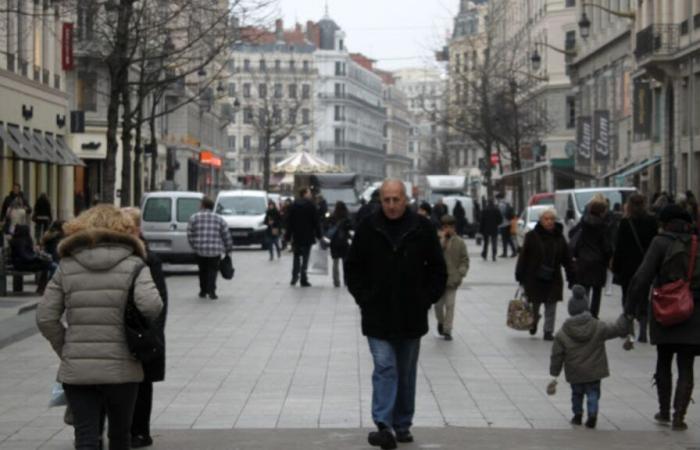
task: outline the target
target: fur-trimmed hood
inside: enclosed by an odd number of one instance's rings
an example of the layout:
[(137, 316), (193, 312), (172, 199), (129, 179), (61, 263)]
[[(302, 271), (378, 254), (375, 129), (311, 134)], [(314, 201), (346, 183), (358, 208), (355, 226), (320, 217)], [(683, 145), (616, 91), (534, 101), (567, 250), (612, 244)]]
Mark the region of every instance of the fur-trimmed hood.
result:
[(67, 237), (59, 244), (58, 251), (61, 258), (72, 257), (83, 266), (95, 270), (107, 270), (114, 266), (124, 259), (132, 255), (138, 256), (145, 260), (146, 252), (144, 244), (137, 238), (131, 235), (106, 229), (92, 229), (76, 233)]

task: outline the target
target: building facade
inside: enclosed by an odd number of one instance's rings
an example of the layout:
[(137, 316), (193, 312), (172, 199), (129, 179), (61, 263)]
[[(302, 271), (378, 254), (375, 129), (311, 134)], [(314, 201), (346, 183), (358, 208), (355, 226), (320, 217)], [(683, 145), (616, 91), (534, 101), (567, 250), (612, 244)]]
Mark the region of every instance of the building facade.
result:
[(70, 219), (73, 215), (73, 203), (74, 167), (81, 165), (73, 152), (69, 136), (69, 95), (62, 58), (64, 50), (56, 36), (60, 36), (63, 30), (61, 5), (57, 2), (20, 1), (13, 3), (14, 8), (0, 9), (0, 22), (4, 28), (0, 36), (0, 140), (0, 192), (3, 197), (11, 190), (13, 183), (19, 183), (31, 207), (40, 193), (46, 193), (51, 200), (53, 218)]
[(409, 152), (410, 144), (413, 139), (414, 121), (409, 109), (406, 95), (397, 87), (394, 75), (388, 72), (378, 71), (383, 80), (383, 103), (386, 109), (387, 119), (384, 131), (385, 139), (386, 165), (386, 177), (407, 181), (411, 181), (415, 172), (414, 160)]

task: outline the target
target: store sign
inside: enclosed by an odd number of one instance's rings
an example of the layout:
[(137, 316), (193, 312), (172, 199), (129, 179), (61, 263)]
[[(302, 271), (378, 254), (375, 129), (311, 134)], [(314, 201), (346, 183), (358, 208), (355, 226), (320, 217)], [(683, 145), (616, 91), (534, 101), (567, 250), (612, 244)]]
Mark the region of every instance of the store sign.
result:
[(634, 84), (634, 98), (633, 107), (634, 113), (633, 130), (635, 135), (643, 138), (647, 138), (651, 135), (652, 115), (652, 91), (648, 80), (644, 79), (635, 79)]
[(584, 166), (590, 166), (592, 154), (592, 128), (591, 117), (587, 116), (585, 117), (581, 116), (578, 121), (577, 138), (577, 165)]
[(594, 114), (594, 143), (593, 147), (595, 152), (595, 162), (608, 162), (610, 159), (610, 130), (609, 111), (605, 110), (603, 111), (596, 111)]
[(200, 154), (200, 163), (205, 165), (209, 165), (217, 168), (222, 166), (222, 160), (209, 151), (202, 151)]
[(61, 42), (62, 48), (61, 58), (62, 64), (62, 69), (65, 71), (69, 71), (73, 70), (75, 65), (73, 49), (73, 39), (74, 23), (62, 23), (62, 38)]

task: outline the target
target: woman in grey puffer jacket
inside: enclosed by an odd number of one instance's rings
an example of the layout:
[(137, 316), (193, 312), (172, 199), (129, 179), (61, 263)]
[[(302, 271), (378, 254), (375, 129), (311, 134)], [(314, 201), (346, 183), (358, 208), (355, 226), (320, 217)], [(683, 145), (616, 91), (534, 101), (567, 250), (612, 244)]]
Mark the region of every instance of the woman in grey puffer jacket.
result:
[[(112, 205), (97, 205), (64, 226), (67, 236), (59, 246), (61, 261), (57, 271), (48, 285), (37, 310), (37, 325), (61, 360), (57, 380), (62, 383), (74, 417), (76, 449), (85, 450), (99, 448), (101, 410), (106, 410), (109, 423), (110, 450), (130, 449), (130, 429), (138, 385), (144, 378), (141, 362), (134, 358), (128, 350), (124, 329), (124, 313), (129, 286), (136, 268), (144, 264), (145, 252), (142, 242), (127, 233), (133, 226), (129, 218)], [(134, 302), (143, 315), (152, 320), (157, 317), (162, 307), (160, 296), (148, 270), (142, 270), (134, 282)], [(65, 311), (66, 326), (60, 321)]]

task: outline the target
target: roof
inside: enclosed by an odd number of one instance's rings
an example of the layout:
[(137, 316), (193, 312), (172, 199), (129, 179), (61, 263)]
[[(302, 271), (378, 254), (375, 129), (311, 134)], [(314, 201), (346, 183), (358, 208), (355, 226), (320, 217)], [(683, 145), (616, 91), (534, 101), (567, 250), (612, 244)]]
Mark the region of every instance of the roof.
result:
[(152, 191), (144, 194), (143, 196), (144, 198), (157, 197), (173, 196), (195, 198), (201, 198), (205, 195), (200, 192), (186, 191)]
[(222, 197), (244, 196), (257, 197), (267, 197), (267, 191), (257, 190), (231, 190), (229, 191), (220, 191), (217, 198)]

